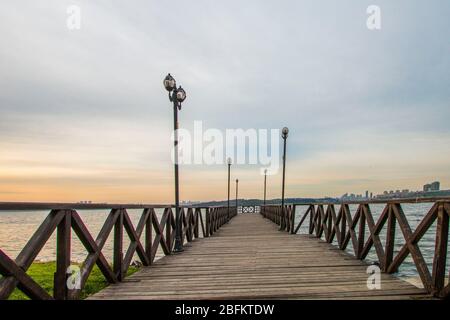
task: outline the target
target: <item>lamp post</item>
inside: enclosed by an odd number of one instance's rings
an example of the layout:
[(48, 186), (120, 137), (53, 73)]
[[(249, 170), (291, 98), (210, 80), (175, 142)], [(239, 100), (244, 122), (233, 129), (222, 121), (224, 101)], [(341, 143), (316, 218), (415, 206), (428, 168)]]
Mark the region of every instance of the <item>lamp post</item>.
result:
[(228, 171), (228, 193), (227, 210), (227, 219), (229, 222), (230, 218), (230, 170), (232, 162), (232, 160), (230, 157), (227, 159)]
[(175, 243), (174, 247), (173, 252), (180, 252), (184, 251), (181, 236), (182, 232), (181, 223), (181, 217), (179, 205), (179, 181), (178, 158), (178, 111), (181, 110), (181, 103), (186, 99), (186, 93), (182, 87), (180, 86), (176, 89), (176, 82), (174, 78), (169, 74), (165, 78), (163, 82), (164, 86), (169, 93), (169, 100), (173, 102), (174, 120), (174, 163), (175, 185), (175, 201), (176, 223), (176, 228)]
[(282, 129), (283, 147), (283, 163), (282, 182), (282, 209), (281, 214), (280, 229), (278, 230), (283, 230), (284, 228), (284, 205), (285, 185), (285, 174), (286, 154), (286, 141), (288, 136), (289, 130), (286, 126)]
[(264, 199), (263, 203), (264, 211), (264, 217), (266, 213), (266, 190), (267, 174), (267, 169), (265, 169), (264, 172)]
[(239, 180), (237, 178), (236, 181), (236, 199), (235, 201), (236, 211), (238, 207), (238, 184)]

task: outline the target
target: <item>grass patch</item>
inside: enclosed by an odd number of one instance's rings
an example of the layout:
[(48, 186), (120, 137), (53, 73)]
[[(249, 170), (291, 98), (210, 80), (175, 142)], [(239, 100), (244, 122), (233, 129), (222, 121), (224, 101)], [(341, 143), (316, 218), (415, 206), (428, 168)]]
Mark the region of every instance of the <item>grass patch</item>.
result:
[[(26, 273), (53, 297), (53, 280), (56, 269), (56, 262), (34, 262)], [(85, 286), (80, 295), (80, 299), (84, 299), (89, 296), (101, 290), (109, 285), (97, 265), (95, 265), (87, 281)], [(10, 296), (8, 300), (30, 300), (23, 292), (16, 288)], [(140, 269), (137, 267), (130, 266), (127, 273), (127, 277)]]

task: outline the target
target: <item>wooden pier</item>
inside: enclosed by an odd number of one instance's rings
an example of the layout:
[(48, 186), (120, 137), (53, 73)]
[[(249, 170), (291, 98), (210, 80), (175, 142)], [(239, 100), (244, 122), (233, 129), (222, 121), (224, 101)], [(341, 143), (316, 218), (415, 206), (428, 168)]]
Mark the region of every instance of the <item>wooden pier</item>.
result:
[[(90, 297), (90, 299), (415, 299), (448, 298), (450, 294), (447, 263), (450, 205), (450, 199), (441, 199), (409, 199), (348, 203), (317, 203), (262, 206), (260, 213), (238, 213), (237, 207), (184, 207), (180, 209), (181, 238), (185, 251), (176, 254), (173, 249), (176, 230), (176, 222), (172, 206), (138, 206), (142, 211), (138, 222), (134, 226), (125, 207), (113, 205), (97, 237), (93, 236), (77, 211), (67, 205), (52, 210), (14, 260), (0, 249), (0, 300), (8, 298), (16, 287), (32, 299), (65, 300), (79, 298), (96, 264), (110, 286)], [(56, 271), (54, 275), (53, 292), (49, 292), (26, 273), (54, 232), (56, 236)], [(78, 238), (86, 250), (86, 258), (80, 266), (79, 287), (67, 286), (70, 274), (73, 235)], [(398, 278), (394, 275), (409, 255), (423, 286), (423, 290)], [(412, 228), (401, 205), (428, 201), (431, 207), (421, 214), (416, 226)], [(419, 245), (426, 233), (433, 234), (435, 243), (431, 262), (425, 260)], [(374, 262), (380, 278), (380, 288), (373, 288), (367, 283), (371, 275), (367, 258), (370, 251)], [(104, 257), (103, 249), (110, 236), (113, 241), (113, 256), (110, 262)], [(143, 265), (139, 271), (127, 278), (127, 270), (137, 257)], [(371, 211), (372, 204), (382, 205), (383, 209), (376, 220)], [(130, 239), (128, 248), (124, 248), (124, 236)], [(405, 241), (399, 246), (397, 242), (401, 236)], [(298, 208), (307, 206), (303, 213)]]
[(277, 225), (257, 214), (242, 214), (234, 218), (213, 236), (209, 238), (198, 239), (188, 244), (182, 254), (168, 255), (117, 284), (112, 285), (91, 297), (91, 299), (417, 299), (430, 298), (426, 291), (388, 274), (381, 274), (381, 289), (369, 290), (367, 286), (367, 264), (321, 240), (309, 235), (299, 235), (293, 236), (288, 233), (279, 231)]

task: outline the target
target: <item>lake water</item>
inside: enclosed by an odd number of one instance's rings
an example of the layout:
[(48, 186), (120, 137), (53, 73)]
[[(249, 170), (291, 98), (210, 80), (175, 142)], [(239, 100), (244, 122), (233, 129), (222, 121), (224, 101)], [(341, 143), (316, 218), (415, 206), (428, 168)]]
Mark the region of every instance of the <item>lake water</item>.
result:
[[(0, 247), (10, 258), (15, 258), (48, 214), (48, 210), (40, 211), (0, 211)], [(77, 210), (88, 229), (95, 239), (109, 214), (109, 210)], [(403, 204), (402, 207), (413, 231), (431, 207), (433, 203), (421, 203), (417, 204)], [(436, 227), (434, 223), (418, 244), (431, 271), (434, 252)], [(39, 254), (36, 260), (43, 261), (53, 261), (56, 257), (56, 231)], [(72, 261), (81, 262), (85, 259), (87, 252), (73, 232), (72, 239)], [(399, 269), (398, 276), (403, 277), (417, 277), (417, 271), (410, 254)], [(112, 261), (113, 238), (111, 233), (102, 251), (108, 261)], [(398, 252), (405, 242), (397, 222), (394, 254)], [(128, 213), (135, 227), (142, 213), (142, 209), (129, 209)], [(372, 204), (370, 207), (376, 223), (384, 207), (384, 204)], [(298, 206), (296, 212), (296, 223), (298, 223), (306, 210), (308, 206)], [(366, 260), (373, 261), (378, 260), (373, 246)], [(307, 234), (309, 219), (308, 217), (298, 233)], [(384, 246), (386, 235), (386, 224), (379, 236)], [(125, 231), (124, 234), (124, 253), (128, 247), (129, 241)], [(347, 251), (353, 254), (353, 248), (350, 240)], [(356, 204), (350, 207), (353, 216), (357, 208)], [(157, 208), (156, 212), (160, 220), (163, 211)], [(162, 257), (163, 253), (160, 248), (157, 253), (157, 258)], [(369, 234), (366, 226), (366, 240)], [(139, 260), (135, 254), (134, 260)], [(447, 256), (447, 266), (450, 258)], [(336, 206), (336, 213), (340, 207)], [(205, 222), (204, 212), (203, 221)]]
[[(14, 258), (19, 254), (22, 249), (38, 228), (50, 211), (49, 210), (31, 211), (0, 211), (0, 247), (9, 257)], [(81, 218), (94, 239), (101, 229), (110, 211), (104, 209), (100, 210), (77, 210)], [(37, 257), (36, 260), (41, 261), (52, 261), (56, 260), (56, 231), (55, 231)], [(71, 260), (75, 262), (82, 262), (86, 258), (87, 252), (79, 240), (74, 232), (72, 232), (72, 245)], [(112, 230), (106, 243), (102, 250), (102, 252), (107, 260), (112, 262), (113, 252), (113, 230)], [(127, 209), (128, 214), (135, 228), (142, 214), (143, 209)], [(127, 233), (124, 231), (123, 241), (124, 240), (123, 248), (125, 253), (130, 242)], [(160, 220), (164, 209), (155, 209), (158, 219)], [(164, 255), (160, 247), (156, 255), (156, 260)], [(139, 260), (136, 253), (133, 260)], [(141, 237), (142, 244), (144, 240), (144, 233)], [(203, 214), (203, 221), (206, 221)], [(201, 236), (201, 227), (199, 232)], [(155, 232), (153, 232), (153, 237), (155, 236)]]

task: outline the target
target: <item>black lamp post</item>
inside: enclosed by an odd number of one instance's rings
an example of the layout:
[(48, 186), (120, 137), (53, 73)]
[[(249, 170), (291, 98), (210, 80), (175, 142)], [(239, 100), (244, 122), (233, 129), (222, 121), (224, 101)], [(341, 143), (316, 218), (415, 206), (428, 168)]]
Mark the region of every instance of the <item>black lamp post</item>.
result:
[(264, 215), (265, 217), (266, 209), (266, 190), (267, 174), (267, 169), (265, 169), (264, 172), (264, 199), (263, 203), (264, 211)]
[(230, 167), (231, 169), (232, 159), (230, 158), (227, 159), (228, 171), (228, 194), (227, 211), (227, 219), (229, 222), (230, 218)]
[(278, 230), (283, 230), (284, 228), (284, 205), (285, 185), (285, 174), (286, 154), (286, 142), (288, 135), (289, 130), (286, 126), (282, 129), (283, 147), (283, 163), (282, 182), (282, 209), (281, 214), (280, 229)]
[(236, 199), (235, 201), (236, 211), (238, 207), (238, 184), (239, 180), (237, 178), (236, 181)]
[(180, 85), (177, 90), (176, 83), (174, 78), (169, 74), (165, 78), (163, 82), (164, 86), (169, 93), (169, 100), (173, 102), (174, 118), (174, 162), (175, 184), (175, 200), (176, 222), (176, 230), (175, 243), (174, 247), (173, 252), (180, 252), (184, 251), (181, 236), (182, 232), (181, 223), (181, 217), (179, 205), (179, 181), (178, 158), (178, 110), (181, 110), (181, 103), (186, 99), (186, 93)]

